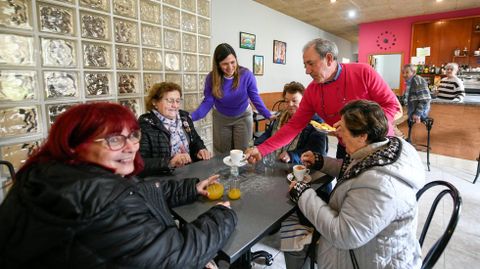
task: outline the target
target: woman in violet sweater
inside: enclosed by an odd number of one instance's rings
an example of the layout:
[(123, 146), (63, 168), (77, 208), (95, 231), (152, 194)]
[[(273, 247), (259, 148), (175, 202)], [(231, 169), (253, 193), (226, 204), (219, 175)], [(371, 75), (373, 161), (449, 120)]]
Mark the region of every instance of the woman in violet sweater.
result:
[(248, 100), (253, 103), (261, 115), (269, 119), (274, 118), (264, 104), (259, 95), (256, 84), (256, 80), (252, 72), (246, 68), (238, 65), (236, 53), (229, 44), (223, 43), (216, 47), (213, 57), (213, 68), (205, 80), (204, 98), (201, 104), (191, 115), (194, 122), (205, 117), (208, 112), (214, 107), (213, 112), (213, 145), (215, 154), (224, 154), (228, 152), (232, 149), (238, 149), (245, 150), (253, 135), (253, 112)]

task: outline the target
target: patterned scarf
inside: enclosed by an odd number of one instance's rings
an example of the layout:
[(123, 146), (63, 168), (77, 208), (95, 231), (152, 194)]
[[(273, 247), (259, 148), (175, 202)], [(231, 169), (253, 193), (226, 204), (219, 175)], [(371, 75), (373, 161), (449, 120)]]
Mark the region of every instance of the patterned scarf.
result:
[(395, 162), (399, 158), (401, 153), (402, 147), (401, 141), (396, 137), (391, 137), (386, 145), (380, 149), (372, 153), (355, 164), (349, 169), (348, 168), (353, 159), (347, 154), (343, 163), (341, 169), (337, 183), (336, 187), (342, 183), (350, 179), (355, 177), (365, 171), (373, 167), (378, 166), (384, 166)]
[(157, 110), (153, 109), (154, 114), (157, 116), (164, 126), (170, 133), (170, 140), (171, 156), (181, 153), (189, 153), (189, 143), (186, 135), (182, 126), (182, 121), (177, 113), (176, 119), (172, 120), (167, 118), (160, 114)]

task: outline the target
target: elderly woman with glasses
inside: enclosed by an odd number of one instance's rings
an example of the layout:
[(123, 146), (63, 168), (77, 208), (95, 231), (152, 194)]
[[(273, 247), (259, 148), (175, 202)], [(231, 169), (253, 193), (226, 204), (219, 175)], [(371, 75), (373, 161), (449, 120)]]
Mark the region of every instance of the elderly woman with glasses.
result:
[(188, 112), (180, 109), (182, 101), (182, 94), (180, 86), (174, 83), (166, 82), (153, 84), (146, 99), (146, 108), (150, 111), (140, 116), (139, 123), (143, 134), (140, 143), (140, 151), (145, 163), (145, 167), (140, 176), (149, 176), (170, 173), (174, 168), (186, 165), (194, 161), (210, 159), (212, 155), (206, 148), (201, 138), (196, 131)]
[(311, 167), (337, 178), (337, 183), (330, 195), (329, 201), (325, 201), (305, 182), (295, 182), (290, 191), (290, 196), (293, 201), (298, 203), (298, 207), (321, 235), (317, 248), (317, 263), (319, 268), (354, 268), (355, 263), (357, 268), (421, 268), (421, 250), (416, 235), (418, 206), (417, 208), (416, 192), (423, 187), (425, 180), (425, 170), (415, 149), (403, 139), (395, 137), (387, 137), (388, 123), (382, 108), (375, 102), (364, 100), (357, 100), (349, 103), (341, 110), (341, 120), (334, 125), (337, 129), (336, 133), (345, 143), (347, 154), (346, 158), (342, 160), (325, 157), (317, 153), (305, 152), (301, 158), (302, 162)]
[(196, 201), (200, 195), (207, 195), (206, 187), (217, 180), (217, 175), (201, 181), (195, 178), (141, 182), (134, 175), (142, 170), (143, 162), (138, 152), (141, 135), (135, 116), (128, 108), (112, 103), (92, 103), (74, 106), (59, 116), (53, 125), (45, 144), (25, 164), (18, 172), (12, 188), (0, 208), (0, 267), (4, 269), (13, 268), (202, 268), (219, 251), (235, 228), (237, 215), (229, 208), (229, 202), (220, 202), (192, 222), (178, 228), (168, 208)]

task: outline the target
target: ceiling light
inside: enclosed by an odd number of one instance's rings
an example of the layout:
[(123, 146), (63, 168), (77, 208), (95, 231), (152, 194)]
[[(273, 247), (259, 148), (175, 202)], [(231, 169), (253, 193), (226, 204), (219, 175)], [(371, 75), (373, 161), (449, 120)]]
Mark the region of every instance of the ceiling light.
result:
[(442, 2), (444, 0), (436, 0), (436, 2)]
[(355, 10), (352, 10), (348, 11), (348, 17), (350, 18), (354, 18), (356, 15), (356, 11)]
[(335, 3), (337, 1), (335, 0), (330, 0), (331, 3)]

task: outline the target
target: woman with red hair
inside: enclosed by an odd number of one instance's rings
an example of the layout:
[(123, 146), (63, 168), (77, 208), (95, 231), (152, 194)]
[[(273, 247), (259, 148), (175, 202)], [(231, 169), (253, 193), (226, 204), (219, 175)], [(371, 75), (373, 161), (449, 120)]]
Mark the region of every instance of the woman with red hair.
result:
[(168, 208), (196, 201), (199, 195), (207, 195), (206, 187), (217, 180), (218, 176), (213, 176), (205, 180), (190, 178), (180, 181), (164, 180), (141, 182), (134, 175), (142, 170), (143, 162), (138, 152), (141, 133), (134, 114), (123, 106), (111, 103), (79, 104), (60, 115), (52, 127), (46, 142), (26, 163), (18, 172), (13, 186), (0, 208), (0, 268), (6, 268), (200, 268), (213, 258), (234, 230), (237, 219), (228, 202), (221, 202), (191, 223), (177, 228)]

